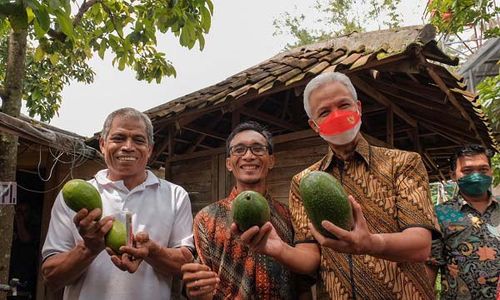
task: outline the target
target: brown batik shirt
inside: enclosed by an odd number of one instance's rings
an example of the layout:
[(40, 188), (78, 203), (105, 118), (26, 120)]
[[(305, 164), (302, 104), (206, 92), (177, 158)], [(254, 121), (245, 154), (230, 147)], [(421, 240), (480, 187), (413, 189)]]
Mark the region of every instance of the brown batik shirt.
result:
[[(214, 299), (239, 299), (243, 300), (250, 299), (268, 300), (275, 299), (295, 299), (300, 288), (295, 286), (295, 278), (291, 271), (272, 258), (263, 254), (255, 253), (247, 246), (238, 241), (238, 237), (230, 233), (230, 226), (233, 221), (231, 211), (232, 202), (239, 193), (234, 187), (231, 193), (227, 198), (218, 201), (202, 209), (195, 217), (193, 233), (199, 260), (218, 274), (220, 281), (215, 292)], [(293, 229), (288, 208), (283, 204), (274, 200), (267, 193), (266, 197), (270, 205), (271, 221), (277, 233), (283, 241), (289, 244), (293, 244)]]
[[(430, 198), (428, 177), (420, 156), (416, 153), (371, 146), (362, 136), (351, 159), (344, 161), (337, 158), (331, 149), (323, 159), (293, 177), (289, 200), (296, 241), (314, 241), (308, 226), (309, 220), (305, 212), (298, 188), (301, 179), (308, 173), (315, 170), (326, 171), (339, 180), (347, 193), (353, 196), (361, 206), (369, 228), (372, 233), (391, 233), (400, 232), (411, 227), (423, 227), (432, 230), (434, 235), (439, 236), (439, 229)], [(339, 253), (325, 247), (321, 247), (321, 260), (319, 272), (318, 292), (319, 298), (342, 299), (434, 299), (433, 287), (426, 275), (424, 263), (399, 263), (377, 258), (367, 255), (354, 255)]]

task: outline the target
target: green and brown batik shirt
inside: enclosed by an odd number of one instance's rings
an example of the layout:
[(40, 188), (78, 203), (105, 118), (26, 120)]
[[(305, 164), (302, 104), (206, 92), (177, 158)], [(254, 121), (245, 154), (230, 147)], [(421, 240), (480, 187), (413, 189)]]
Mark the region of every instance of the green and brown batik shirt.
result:
[[(213, 299), (263, 299), (295, 299), (299, 291), (295, 284), (295, 277), (291, 271), (269, 256), (253, 252), (249, 247), (239, 242), (238, 237), (231, 234), (230, 227), (232, 222), (231, 208), (232, 202), (238, 194), (235, 187), (227, 198), (218, 201), (202, 209), (195, 217), (193, 229), (194, 239), (200, 262), (208, 266), (219, 275), (220, 280)], [(271, 199), (268, 193), (266, 197), (270, 206), (271, 222), (282, 240), (289, 244), (293, 244), (293, 229), (288, 208), (284, 204)]]
[[(313, 170), (326, 171), (339, 180), (348, 194), (352, 195), (361, 206), (370, 231), (374, 233), (391, 233), (400, 232), (410, 227), (423, 227), (433, 231), (433, 235), (439, 236), (439, 230), (430, 198), (429, 186), (427, 173), (419, 155), (415, 153), (372, 146), (362, 137), (356, 146), (354, 156), (346, 161), (339, 160), (330, 148), (325, 157), (297, 175), (292, 180), (289, 203), (297, 242), (314, 240), (308, 226), (309, 220), (305, 212), (298, 188), (302, 177)], [(342, 299), (434, 299), (433, 287), (427, 277), (424, 263), (399, 263), (377, 258), (367, 255), (354, 255), (339, 253), (322, 246), (319, 274), (318, 293), (321, 298)]]
[(483, 215), (466, 202), (461, 195), (459, 195), (453, 199), (436, 206), (436, 213), (443, 235), (442, 239), (434, 240), (432, 247), (432, 258), (428, 263), (441, 269), (441, 299), (495, 299), (500, 271), (500, 206), (497, 200), (492, 197), (491, 202)]

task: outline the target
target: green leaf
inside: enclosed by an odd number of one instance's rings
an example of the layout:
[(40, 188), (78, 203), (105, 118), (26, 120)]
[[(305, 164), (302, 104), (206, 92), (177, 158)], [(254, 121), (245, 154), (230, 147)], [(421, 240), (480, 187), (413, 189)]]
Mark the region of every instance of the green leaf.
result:
[(54, 53), (49, 56), (49, 59), (52, 65), (56, 65), (59, 61), (60, 56), (59, 53)]
[(41, 38), (45, 35), (46, 31), (43, 30), (40, 26), (37, 20), (35, 18), (34, 27), (35, 34), (37, 38)]
[(207, 8), (205, 6), (201, 6), (203, 7), (200, 7), (201, 19), (201, 25), (205, 33), (208, 33), (211, 26), (211, 15)]
[(69, 15), (60, 10), (57, 10), (55, 14), (56, 14), (57, 22), (59, 25), (62, 32), (67, 36), (71, 38), (73, 37), (74, 33), (73, 29), (73, 25), (72, 23)]
[(98, 54), (101, 59), (104, 59), (105, 52), (107, 48), (107, 44), (106, 40), (102, 40), (98, 51)]
[(212, 15), (214, 12), (214, 6), (211, 0), (207, 0), (206, 2), (208, 6), (211, 13)]
[(35, 62), (39, 62), (44, 58), (45, 54), (44, 49), (43, 51), (42, 47), (38, 46), (35, 51), (34, 58)]
[(204, 48), (205, 44), (205, 39), (203, 35), (201, 33), (198, 37), (199, 47), (199, 48), (201, 52)]
[(27, 7), (26, 12), (27, 10), (28, 24), (32, 22), (34, 20), (35, 16), (33, 10), (29, 7)]
[(50, 19), (49, 14), (45, 5), (40, 5), (38, 9), (34, 11), (36, 17), (36, 21), (37, 21), (40, 28), (41, 29), (46, 33), (50, 27)]
[(126, 63), (126, 56), (122, 56), (119, 60), (118, 70), (119, 69), (121, 71), (123, 71), (125, 69)]

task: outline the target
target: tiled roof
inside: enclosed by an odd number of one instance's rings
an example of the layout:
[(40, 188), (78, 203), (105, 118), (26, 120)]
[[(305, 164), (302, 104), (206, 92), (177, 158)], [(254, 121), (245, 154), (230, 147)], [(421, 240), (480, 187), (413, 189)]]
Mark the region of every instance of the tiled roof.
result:
[(230, 77), (216, 84), (178, 98), (146, 111), (153, 121), (160, 119), (169, 119), (192, 110), (216, 106), (241, 98), (258, 95), (280, 86), (289, 86), (302, 80), (323, 72), (342, 70), (347, 73), (365, 68), (372, 64), (406, 55), (414, 51), (422, 51), (426, 58), (448, 64), (457, 64), (457, 60), (449, 58), (436, 46), (434, 39), (435, 31), (431, 25), (408, 27), (396, 30), (386, 30), (364, 33), (355, 33), (337, 38), (324, 42), (297, 48), (279, 54), (270, 59)]

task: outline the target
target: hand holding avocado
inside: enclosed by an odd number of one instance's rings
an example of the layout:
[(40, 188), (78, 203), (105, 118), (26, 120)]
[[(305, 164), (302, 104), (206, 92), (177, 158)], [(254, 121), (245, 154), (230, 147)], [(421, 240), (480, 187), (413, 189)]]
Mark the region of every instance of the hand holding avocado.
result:
[(265, 224), (260, 227), (256, 226), (251, 227), (243, 233), (239, 231), (238, 227), (234, 222), (231, 226), (231, 232), (236, 235), (240, 235), (240, 242), (249, 246), (249, 248), (258, 253), (265, 254), (274, 257), (278, 256), (282, 249), (284, 243), (277, 233), (274, 227), (270, 222), (266, 222)]
[(143, 260), (149, 256), (150, 249), (155, 247), (159, 247), (158, 245), (149, 239), (149, 235), (145, 232), (138, 232), (133, 238), (133, 246), (121, 246), (117, 249), (112, 247), (107, 247), (106, 250), (111, 257), (112, 262), (120, 269), (123, 271), (126, 271), (130, 273), (134, 273), (139, 267)]
[(101, 213), (101, 208), (96, 208), (89, 212), (85, 207), (75, 214), (73, 221), (78, 229), (79, 233), (83, 240), (84, 246), (89, 249), (92, 253), (96, 255), (102, 251), (105, 247), (104, 237), (111, 228), (113, 221), (113, 217), (109, 216), (102, 219), (100, 219)]
[(333, 224), (332, 222), (325, 220), (321, 222), (321, 227), (331, 234), (338, 239), (336, 239), (327, 237), (318, 231), (312, 223), (309, 223), (309, 227), (315, 239), (323, 246), (328, 247), (338, 252), (354, 254), (367, 254), (372, 255), (381, 252), (383, 247), (383, 240), (380, 235), (371, 233), (368, 228), (368, 226), (360, 205), (356, 201), (351, 195), (348, 197), (353, 210), (353, 217), (354, 225), (351, 232)]

